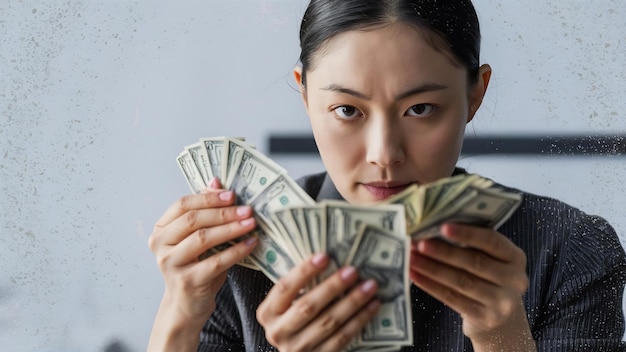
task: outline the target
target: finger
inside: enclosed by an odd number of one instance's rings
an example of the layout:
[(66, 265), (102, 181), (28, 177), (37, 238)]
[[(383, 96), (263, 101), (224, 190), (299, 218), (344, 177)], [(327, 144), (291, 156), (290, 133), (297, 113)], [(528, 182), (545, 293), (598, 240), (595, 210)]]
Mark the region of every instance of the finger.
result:
[[(339, 270), (307, 293), (295, 301), (282, 318), (288, 321), (292, 321), (285, 330), (287, 332), (298, 332), (305, 326), (318, 317), (321, 311), (325, 310), (333, 301), (335, 301), (351, 287), (355, 284), (358, 278), (358, 274), (355, 268), (348, 266)], [(325, 319), (314, 325), (318, 328), (326, 331), (322, 333), (314, 329), (303, 336), (314, 336), (321, 339), (328, 335), (328, 330), (335, 329), (342, 324), (348, 317), (352, 315), (357, 307), (352, 306), (353, 310), (350, 312), (350, 307), (345, 305), (339, 305), (336, 312), (328, 312)], [(359, 291), (349, 299), (358, 304), (364, 298), (358, 295)], [(370, 290), (362, 293), (366, 295), (374, 295), (369, 285)]]
[(309, 327), (310, 333), (305, 332), (306, 336), (316, 336), (319, 342), (332, 334), (345, 323), (351, 317), (363, 309), (365, 305), (373, 299), (378, 287), (375, 280), (370, 279), (362, 283), (356, 287), (345, 297), (340, 300), (331, 307), (322, 312)]
[(411, 280), (420, 288), (454, 310), (462, 316), (466, 322), (473, 321), (473, 325), (477, 324), (483, 328), (488, 329), (498, 324), (515, 312), (519, 307), (521, 301), (521, 297), (514, 297), (501, 290), (494, 290), (489, 299), (475, 300), (468, 297), (456, 290), (440, 283), (415, 271), (410, 271)]
[(235, 221), (240, 221), (252, 217), (252, 210), (250, 206), (246, 205), (241, 206), (233, 206), (217, 208), (190, 210), (175, 220), (168, 226), (162, 229), (160, 234), (162, 243), (169, 245), (176, 245), (185, 239), (192, 233), (200, 229), (209, 227), (218, 226)]
[[(307, 350), (319, 342), (310, 338), (310, 329), (303, 330), (314, 318), (332, 302), (336, 300), (356, 282), (358, 275), (354, 267), (345, 267), (335, 273), (307, 293), (294, 301), (300, 290), (313, 280), (315, 276), (319, 275), (328, 263), (328, 257), (324, 254), (318, 254), (308, 261), (294, 268), (275, 285), (257, 310), (257, 319), (265, 328), (265, 333), (269, 342), (276, 346), (287, 344), (291, 346), (295, 343), (308, 347), (302, 350)], [(314, 260), (320, 260), (320, 264), (315, 264)]]
[(416, 251), (439, 262), (461, 269), (499, 286), (505, 285), (514, 273), (510, 264), (497, 260), (481, 251), (466, 247), (459, 247), (437, 239), (420, 241), (416, 246)]
[(314, 255), (308, 260), (297, 266), (275, 284), (259, 307), (260, 312), (266, 312), (272, 315), (284, 313), (290, 306), (292, 302), (298, 295), (301, 289), (303, 288), (321, 272), (328, 264), (328, 256), (324, 253), (319, 253)]
[(374, 316), (377, 312), (380, 306), (380, 302), (376, 299), (368, 303), (364, 309), (359, 310), (357, 314), (332, 335), (328, 338), (324, 340), (322, 344), (316, 347), (314, 351), (339, 351), (343, 350), (360, 334), (363, 329)]
[(494, 293), (499, 287), (476, 276), (461, 269), (454, 268), (414, 252), (411, 255), (411, 272), (415, 272), (441, 285), (443, 290), (442, 293), (446, 295), (453, 291), (474, 301), (481, 302), (489, 302), (493, 297)]
[(440, 283), (425, 275), (419, 271), (411, 270), (409, 274), (412, 282), (418, 287), (433, 297), (457, 312), (462, 315), (477, 316), (483, 310), (488, 307), (480, 302), (463, 295), (456, 290)]
[(194, 210), (227, 206), (232, 205), (235, 199), (233, 191), (220, 191), (214, 190), (199, 194), (188, 195), (181, 198), (169, 207), (160, 219), (156, 223), (155, 228), (162, 228), (189, 211)]
[(194, 284), (200, 285), (217, 277), (246, 257), (254, 250), (258, 242), (258, 238), (253, 236), (232, 246), (221, 252), (212, 255), (199, 263), (192, 268), (190, 276), (195, 278), (199, 281)]
[(480, 250), (501, 261), (510, 262), (514, 260), (520, 260), (522, 256), (525, 258), (523, 251), (507, 238), (494, 230), (459, 224), (452, 224), (448, 223), (441, 226), (441, 233), (444, 238), (457, 243)]
[(172, 248), (170, 252), (170, 265), (181, 266), (198, 260), (197, 258), (208, 250), (217, 246), (236, 239), (252, 231), (256, 226), (256, 222), (254, 218), (247, 218), (243, 220), (230, 222), (222, 225), (199, 229), (184, 239), (177, 245)]
[(206, 189), (202, 190), (202, 193), (208, 193), (214, 190), (218, 190), (222, 188), (223, 188), (220, 180), (218, 176), (214, 177), (210, 180), (208, 185)]

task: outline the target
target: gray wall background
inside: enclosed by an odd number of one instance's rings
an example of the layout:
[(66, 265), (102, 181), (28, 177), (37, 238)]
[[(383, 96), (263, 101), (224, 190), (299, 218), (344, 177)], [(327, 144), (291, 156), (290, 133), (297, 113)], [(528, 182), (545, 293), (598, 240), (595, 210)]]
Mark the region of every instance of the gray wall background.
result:
[[(0, 349), (13, 351), (113, 351), (112, 342), (121, 350), (144, 350), (162, 291), (162, 280), (146, 243), (154, 222), (171, 202), (189, 191), (174, 159), (180, 150), (201, 136), (242, 135), (266, 152), (269, 133), (309, 132), (308, 122), (290, 76), (299, 53), (297, 31), (306, 0), (120, 1), (20, 1), (0, 0)], [(472, 135), (509, 134), (625, 133), (626, 3), (620, 0), (584, 1), (539, 0), (513, 1), (475, 0), (483, 28), (483, 61), (492, 64), (494, 77), (484, 105), (467, 132)], [(509, 185), (558, 198), (609, 219), (626, 244), (626, 159), (622, 157), (477, 157), (464, 157), (458, 164)], [(317, 157), (274, 157), (295, 177), (323, 168)]]

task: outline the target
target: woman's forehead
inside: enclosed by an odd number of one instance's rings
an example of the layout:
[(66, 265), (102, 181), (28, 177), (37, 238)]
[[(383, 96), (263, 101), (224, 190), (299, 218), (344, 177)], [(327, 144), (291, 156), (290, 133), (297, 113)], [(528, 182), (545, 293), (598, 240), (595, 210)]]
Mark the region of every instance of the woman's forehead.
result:
[(419, 30), (413, 26), (400, 23), (396, 23), (386, 26), (345, 32), (333, 37), (315, 57), (315, 64), (306, 72), (310, 80), (317, 76), (325, 81), (334, 80), (352, 82), (367, 80), (383, 81), (396, 80), (400, 82), (405, 80), (446, 81), (462, 80), (466, 78), (465, 70), (451, 59), (451, 55), (439, 49)]

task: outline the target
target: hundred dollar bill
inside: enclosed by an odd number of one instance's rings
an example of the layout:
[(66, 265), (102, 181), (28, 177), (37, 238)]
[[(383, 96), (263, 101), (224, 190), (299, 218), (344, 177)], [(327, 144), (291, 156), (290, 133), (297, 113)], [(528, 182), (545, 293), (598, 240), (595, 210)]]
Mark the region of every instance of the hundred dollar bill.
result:
[(289, 211), (296, 224), (296, 228), (297, 227), (300, 234), (298, 238), (302, 244), (303, 252), (306, 252), (306, 256), (307, 258), (318, 252), (315, 250), (317, 239), (316, 237), (314, 242), (310, 235), (309, 237), (308, 221), (305, 217), (304, 206), (300, 206), (296, 208), (290, 208)]
[(202, 138), (200, 141), (205, 147), (209, 162), (210, 170), (213, 177), (219, 177), (222, 184), (225, 180), (222, 168), (222, 158), (224, 146), (225, 141), (226, 137), (213, 137), (211, 138)]
[(237, 199), (237, 204), (249, 204), (254, 197), (267, 187), (281, 175), (287, 172), (275, 163), (255, 150), (242, 149), (241, 154), (241, 158), (235, 169), (229, 171), (229, 189), (233, 190)]
[(282, 246), (294, 262), (298, 264), (302, 262), (306, 259), (306, 255), (301, 250), (303, 249), (299, 245), (301, 235), (298, 227), (293, 217), (289, 208), (283, 208), (271, 212), (270, 215), (273, 224), (277, 231), (275, 241)]
[(254, 263), (269, 279), (275, 283), (283, 276), (287, 274), (295, 265), (295, 264), (289, 256), (280, 245), (275, 242), (269, 234), (272, 230), (261, 220), (257, 220), (258, 226), (255, 232), (258, 237), (258, 243), (257, 245), (249, 257), (250, 261)]
[(399, 204), (403, 206), (405, 211), (405, 216), (407, 233), (410, 233), (419, 226), (423, 215), (423, 207), (424, 189), (414, 184), (398, 194), (385, 200), (383, 204)]
[(199, 142), (186, 147), (185, 148), (190, 155), (194, 162), (197, 168), (200, 173), (205, 184), (208, 185), (210, 181), (213, 177), (211, 170), (210, 162), (204, 144)]
[(321, 238), (325, 238), (325, 234), (322, 230), (322, 209), (316, 206), (299, 207), (299, 209), (303, 214), (302, 218), (303, 223), (299, 226), (303, 228), (302, 233), (306, 232), (306, 237), (308, 237), (312, 253), (326, 252), (326, 248), (321, 248)]
[(291, 214), (294, 221), (299, 234), (298, 238), (301, 250), (305, 258), (309, 258), (314, 253), (306, 225), (304, 217), (304, 213), (302, 207), (295, 208), (288, 208)]
[(374, 279), (379, 285), (377, 296), (381, 303), (379, 310), (375, 316), (366, 326), (356, 340), (359, 346), (411, 344), (413, 340), (412, 331), (412, 318), (410, 300), (410, 287), (408, 274), (410, 241), (406, 235), (390, 232), (384, 229), (367, 224), (359, 233), (347, 259), (347, 263), (358, 269), (360, 280)]
[(255, 214), (266, 223), (271, 223), (271, 213), (276, 210), (287, 207), (293, 207), (305, 205), (312, 205), (316, 202), (290, 178), (285, 175), (281, 175), (271, 183), (271, 184), (255, 196), (249, 203), (255, 211)]
[[(266, 224), (266, 232), (270, 233), (272, 237), (281, 237), (278, 234), (280, 231), (272, 221), (271, 213), (283, 208), (289, 207), (315, 204), (315, 201), (290, 178), (285, 175), (281, 175), (276, 179), (267, 187), (260, 192), (249, 202), (255, 212), (255, 216), (259, 222)], [(297, 260), (298, 256), (303, 260), (301, 252), (296, 250), (292, 255), (293, 257), (292, 262)], [(291, 253), (284, 252), (287, 256)], [(288, 246), (288, 250), (294, 246)]]
[(243, 154), (247, 147), (245, 143), (236, 139), (226, 138), (222, 155), (222, 165), (224, 180), (223, 186), (227, 189), (231, 189), (232, 181), (233, 178), (238, 169), (238, 166), (241, 161)]
[[(458, 197), (465, 192), (465, 190), (475, 183), (479, 178), (479, 176), (474, 174), (462, 174), (447, 178), (442, 179), (426, 187), (425, 202), (429, 202), (427, 213), (422, 221), (425, 221), (432, 214), (438, 214), (452, 202), (457, 200)], [(433, 187), (438, 189), (437, 193), (430, 196), (429, 197), (428, 190)]]
[(190, 188), (193, 193), (199, 193), (207, 187), (191, 156), (186, 149), (177, 156), (177, 162), (186, 179), (188, 184)]
[(473, 181), (468, 178), (472, 175), (462, 174), (451, 177), (442, 178), (433, 182), (421, 185), (420, 187), (423, 191), (423, 197), (422, 201), (423, 205), (423, 215), (422, 220), (427, 219), (431, 214), (436, 213), (435, 208), (445, 207), (450, 200), (454, 197), (456, 193), (462, 191)]
[(415, 239), (422, 239), (439, 236), (439, 227), (445, 222), (460, 223), (482, 227), (496, 229), (500, 227), (513, 213), (517, 209), (521, 202), (521, 195), (509, 192), (505, 192), (495, 189), (485, 189), (469, 187), (459, 196), (457, 201), (443, 212), (430, 220), (420, 225), (411, 235)]
[(325, 248), (331, 262), (327, 269), (321, 276), (322, 279), (327, 277), (338, 268), (344, 265), (350, 249), (355, 238), (363, 226), (367, 224), (374, 225), (388, 230), (399, 235), (406, 236), (406, 227), (404, 207), (397, 204), (383, 204), (375, 207), (369, 206), (358, 206), (338, 201), (324, 201), (322, 204), (324, 211), (322, 218), (322, 227), (326, 234), (325, 238), (322, 238), (320, 247)]

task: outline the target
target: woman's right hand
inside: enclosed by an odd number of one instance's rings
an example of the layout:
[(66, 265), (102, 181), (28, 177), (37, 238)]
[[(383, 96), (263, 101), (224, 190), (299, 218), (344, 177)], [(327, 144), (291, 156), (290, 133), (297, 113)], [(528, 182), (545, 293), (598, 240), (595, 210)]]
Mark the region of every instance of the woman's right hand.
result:
[(201, 194), (185, 196), (170, 206), (156, 224), (149, 240), (149, 247), (153, 252), (165, 282), (165, 291), (153, 328), (150, 344), (156, 351), (169, 344), (162, 340), (172, 334), (182, 336), (181, 332), (187, 332), (194, 336), (196, 347), (199, 331), (216, 307), (215, 299), (218, 291), (225, 282), (227, 270), (252, 252), (256, 244), (256, 238), (252, 237), (201, 261), (197, 258), (209, 249), (237, 238), (251, 231), (256, 227), (251, 208), (247, 206), (234, 206), (235, 196), (232, 191), (223, 190), (218, 179), (213, 179), (209, 188)]

